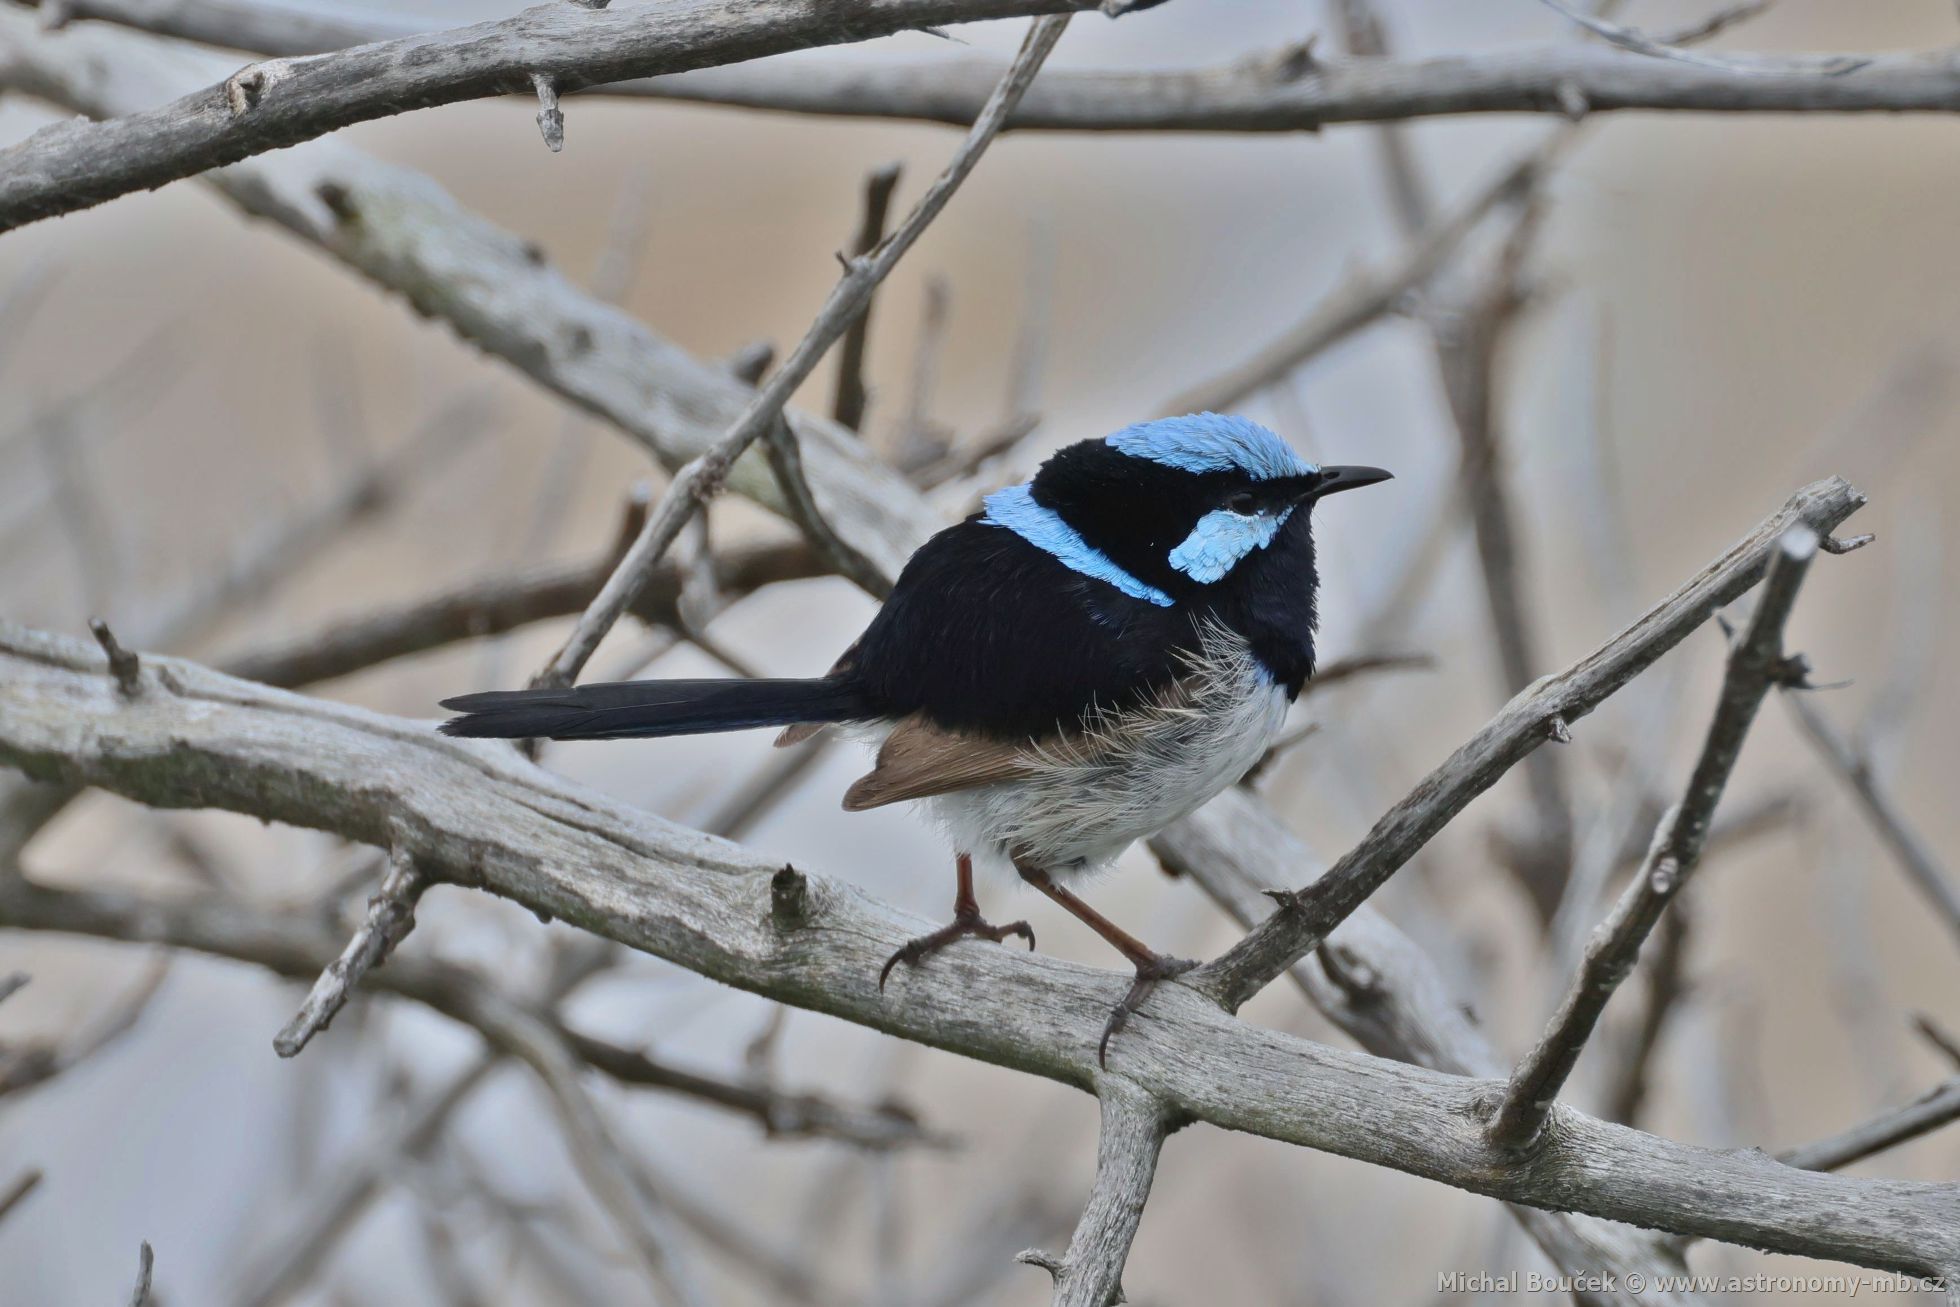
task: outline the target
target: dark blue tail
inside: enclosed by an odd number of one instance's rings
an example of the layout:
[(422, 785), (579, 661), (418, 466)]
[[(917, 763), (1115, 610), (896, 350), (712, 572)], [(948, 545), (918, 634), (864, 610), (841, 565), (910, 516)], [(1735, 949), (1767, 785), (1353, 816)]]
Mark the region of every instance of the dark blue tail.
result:
[(495, 738), (605, 739), (686, 735), (808, 723), (831, 723), (875, 717), (858, 688), (832, 679), (687, 679), (588, 684), (565, 689), (482, 692), (445, 700), (441, 705), (462, 714), (443, 723), (439, 730), (450, 736)]

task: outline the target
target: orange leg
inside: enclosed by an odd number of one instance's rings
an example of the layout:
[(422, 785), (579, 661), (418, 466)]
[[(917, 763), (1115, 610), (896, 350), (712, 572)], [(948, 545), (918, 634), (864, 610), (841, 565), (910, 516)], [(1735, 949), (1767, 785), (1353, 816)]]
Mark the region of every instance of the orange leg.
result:
[(1106, 1065), (1106, 1050), (1111, 1037), (1123, 1028), (1131, 1014), (1136, 1011), (1160, 981), (1180, 975), (1196, 966), (1195, 962), (1159, 954), (1052, 879), (1045, 870), (1016, 858), (1015, 865), (1022, 878), (1084, 922), (1132, 962), (1136, 973), (1130, 990), (1111, 1012), (1098, 1045), (1098, 1063)]
[(970, 855), (962, 853), (957, 856), (957, 884), (953, 922), (931, 933), (911, 940), (889, 957), (881, 971), (879, 984), (882, 991), (892, 970), (901, 962), (915, 966), (929, 955), (960, 939), (971, 937), (1000, 942), (1011, 935), (1026, 938), (1031, 951), (1035, 946), (1035, 935), (1025, 919), (997, 927), (986, 921), (980, 914), (973, 885), (972, 862)]

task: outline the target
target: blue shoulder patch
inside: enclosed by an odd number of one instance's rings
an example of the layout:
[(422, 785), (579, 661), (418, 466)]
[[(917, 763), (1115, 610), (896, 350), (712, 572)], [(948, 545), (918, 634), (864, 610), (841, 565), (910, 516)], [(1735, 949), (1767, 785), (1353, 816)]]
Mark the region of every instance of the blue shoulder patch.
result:
[(1204, 584), (1220, 580), (1251, 552), (1268, 547), (1294, 510), (1289, 508), (1278, 514), (1243, 515), (1220, 509), (1208, 513), (1198, 521), (1189, 535), (1168, 555), (1171, 566)]
[(1260, 481), (1317, 472), (1317, 466), (1302, 459), (1278, 434), (1244, 417), (1206, 413), (1138, 423), (1106, 437), (1106, 443), (1124, 454), (1195, 473), (1237, 471)]
[(982, 524), (1006, 528), (1079, 574), (1108, 583), (1125, 594), (1164, 608), (1174, 605), (1171, 596), (1133, 576), (1082, 538), (1059, 514), (1035, 501), (1027, 483), (997, 491), (985, 497)]

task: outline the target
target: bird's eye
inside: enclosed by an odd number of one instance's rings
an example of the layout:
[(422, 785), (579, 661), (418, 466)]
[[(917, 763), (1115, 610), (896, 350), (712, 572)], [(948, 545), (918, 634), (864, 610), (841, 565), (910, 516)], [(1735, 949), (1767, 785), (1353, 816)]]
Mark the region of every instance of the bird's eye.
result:
[(1258, 506), (1256, 497), (1251, 492), (1241, 491), (1233, 494), (1225, 500), (1223, 506), (1227, 511), (1248, 517), (1256, 513)]

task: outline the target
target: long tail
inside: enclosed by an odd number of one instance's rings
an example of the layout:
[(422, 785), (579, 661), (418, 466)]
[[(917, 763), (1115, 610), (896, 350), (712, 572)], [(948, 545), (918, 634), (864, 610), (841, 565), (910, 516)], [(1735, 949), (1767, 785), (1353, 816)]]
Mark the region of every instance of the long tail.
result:
[(495, 691), (446, 699), (441, 705), (462, 714), (443, 723), (439, 730), (450, 736), (501, 738), (602, 739), (687, 735), (806, 723), (829, 723), (863, 719), (874, 714), (857, 688), (833, 679), (680, 679), (588, 684), (562, 690)]

